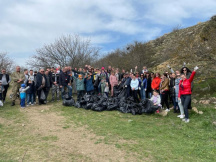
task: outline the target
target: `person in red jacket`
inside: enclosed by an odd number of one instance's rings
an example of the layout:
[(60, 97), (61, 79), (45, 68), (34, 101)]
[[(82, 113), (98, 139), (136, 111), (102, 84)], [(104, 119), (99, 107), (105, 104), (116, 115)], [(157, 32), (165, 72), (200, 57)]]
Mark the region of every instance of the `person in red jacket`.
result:
[(181, 98), (181, 102), (184, 108), (185, 117), (186, 118), (182, 120), (185, 121), (187, 123), (189, 122), (189, 118), (188, 107), (191, 101), (191, 82), (192, 82), (194, 77), (196, 73), (196, 70), (199, 68), (196, 66), (189, 79), (188, 80), (184, 74), (181, 74), (181, 79), (183, 80), (180, 80), (179, 87), (178, 99), (180, 100)]
[(156, 90), (158, 91), (159, 89), (160, 84), (161, 80), (160, 75), (159, 73), (155, 73), (155, 76), (153, 80), (152, 81), (151, 86), (153, 91)]

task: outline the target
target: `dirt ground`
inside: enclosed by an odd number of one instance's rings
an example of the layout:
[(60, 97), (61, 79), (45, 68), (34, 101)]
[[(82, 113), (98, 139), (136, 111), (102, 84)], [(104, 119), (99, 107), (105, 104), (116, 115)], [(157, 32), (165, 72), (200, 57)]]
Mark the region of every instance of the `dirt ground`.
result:
[(34, 150), (27, 150), (25, 156), (27, 156), (33, 161), (94, 161), (138, 161), (132, 156), (127, 156), (129, 154), (117, 148), (113, 145), (109, 145), (102, 143), (97, 143), (97, 140), (104, 137), (99, 137), (94, 134), (88, 130), (84, 127), (76, 127), (73, 123), (67, 128), (63, 128), (65, 127), (66, 119), (61, 115), (54, 112), (49, 111), (52, 105), (47, 105), (43, 106), (35, 106), (20, 110), (27, 115), (29, 122), (25, 124), (26, 129), (30, 129), (33, 136), (41, 136), (53, 138), (56, 140), (51, 141), (50, 145), (53, 147), (49, 147), (44, 150), (46, 156), (41, 157), (36, 154)]

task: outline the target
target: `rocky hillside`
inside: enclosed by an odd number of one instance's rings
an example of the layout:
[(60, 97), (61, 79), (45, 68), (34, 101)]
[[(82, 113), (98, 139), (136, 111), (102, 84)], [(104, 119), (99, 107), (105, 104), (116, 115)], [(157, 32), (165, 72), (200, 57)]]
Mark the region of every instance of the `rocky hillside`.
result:
[(216, 77), (216, 16), (213, 16), (209, 21), (200, 23), (194, 26), (182, 29), (173, 29), (173, 31), (162, 36), (154, 40), (145, 43), (139, 42), (135, 42), (126, 46), (126, 47), (122, 49), (118, 49), (99, 60), (95, 64), (96, 67), (105, 66), (111, 65), (115, 67), (123, 68), (129, 70), (137, 65), (139, 69), (142, 69), (142, 66), (147, 66), (149, 70), (156, 72), (157, 71), (161, 73), (168, 70), (167, 67), (168, 63), (174, 70), (181, 70), (183, 62), (187, 62), (186, 66), (192, 70), (196, 65), (200, 68), (197, 73), (196, 77), (195, 82), (200, 83), (210, 79), (211, 85), (209, 87), (209, 83), (202, 85), (202, 89), (212, 89), (211, 87), (212, 85), (216, 92), (216, 86), (214, 86)]
[(156, 52), (153, 57), (157, 60), (156, 66), (152, 64), (151, 68), (154, 72), (156, 70), (163, 71), (167, 70), (167, 64), (174, 68), (172, 69), (177, 69), (181, 68), (182, 62), (186, 62), (188, 67), (192, 69), (196, 65), (200, 67), (198, 74), (201, 79), (212, 77), (210, 78), (215, 78), (216, 66), (216, 15), (210, 19), (212, 20), (202, 23), (198, 23), (197, 25), (187, 28), (178, 30), (174, 30), (173, 32), (166, 34), (159, 38), (154, 40), (147, 43), (154, 48)]

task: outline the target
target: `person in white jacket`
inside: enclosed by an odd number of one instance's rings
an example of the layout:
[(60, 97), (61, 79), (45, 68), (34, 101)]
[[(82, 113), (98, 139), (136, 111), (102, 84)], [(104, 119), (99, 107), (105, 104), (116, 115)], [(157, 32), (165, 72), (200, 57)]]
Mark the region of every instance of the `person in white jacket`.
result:
[(138, 95), (137, 95), (139, 84), (139, 82), (137, 78), (136, 78), (134, 74), (132, 74), (132, 79), (130, 85), (132, 91), (132, 95), (134, 99), (135, 102), (139, 102)]

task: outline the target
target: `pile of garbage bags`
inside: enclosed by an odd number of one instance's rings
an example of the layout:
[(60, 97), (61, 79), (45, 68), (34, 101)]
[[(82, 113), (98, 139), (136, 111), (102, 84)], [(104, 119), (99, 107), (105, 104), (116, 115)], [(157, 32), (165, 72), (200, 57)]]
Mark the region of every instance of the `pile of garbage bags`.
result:
[(105, 111), (110, 111), (117, 110), (123, 113), (131, 113), (134, 115), (146, 113), (154, 113), (158, 108), (158, 106), (155, 106), (152, 101), (151, 101), (147, 99), (144, 100), (139, 103), (135, 103), (134, 99), (131, 97), (125, 98), (125, 93), (123, 89), (120, 93), (119, 91), (117, 97), (107, 97), (105, 94), (100, 96), (96, 95), (84, 95), (80, 100), (80, 101), (75, 102), (73, 98), (69, 97), (68, 96), (64, 97), (63, 104), (65, 106), (74, 106), (77, 108), (83, 108), (88, 110), (90, 109), (94, 111), (100, 111), (98, 112)]

